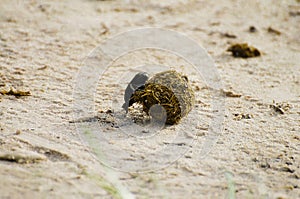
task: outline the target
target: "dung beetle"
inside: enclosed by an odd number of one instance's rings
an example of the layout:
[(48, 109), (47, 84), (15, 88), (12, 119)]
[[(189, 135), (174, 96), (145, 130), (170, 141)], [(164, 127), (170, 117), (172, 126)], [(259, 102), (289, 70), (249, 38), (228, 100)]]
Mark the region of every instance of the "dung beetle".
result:
[(122, 108), (124, 108), (127, 114), (128, 110), (128, 106), (129, 107), (134, 103), (131, 99), (131, 97), (136, 90), (140, 90), (144, 89), (146, 81), (149, 79), (149, 74), (145, 72), (139, 72), (139, 73), (134, 76), (134, 77), (130, 82), (127, 87), (125, 91), (124, 98), (125, 103), (123, 104)]

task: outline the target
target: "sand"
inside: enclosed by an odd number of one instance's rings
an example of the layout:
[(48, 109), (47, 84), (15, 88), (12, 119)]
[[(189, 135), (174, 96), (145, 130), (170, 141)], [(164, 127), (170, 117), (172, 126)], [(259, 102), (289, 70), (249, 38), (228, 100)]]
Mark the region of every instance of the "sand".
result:
[[(143, 0), (139, 1), (53, 0), (2, 0), (0, 4), (0, 91), (29, 91), (31, 95), (18, 97), (6, 94), (0, 96), (0, 198), (235, 198), (300, 198), (300, 155), (300, 64), (300, 2), (295, 0), (277, 1), (241, 1), (237, 0), (215, 1), (183, 1), (167, 0), (162, 2)], [(124, 122), (124, 114), (120, 108), (123, 102), (123, 94), (128, 82), (136, 72), (147, 69), (154, 73), (163, 69), (162, 65), (186, 73), (195, 91), (196, 104), (192, 112), (176, 126), (155, 126), (143, 132), (136, 124)], [(168, 29), (182, 34), (204, 48), (212, 59), (222, 82), (222, 88), (214, 89), (203, 80), (187, 60), (158, 49), (141, 49), (118, 58), (96, 78), (94, 84), (87, 87), (92, 95), (81, 95), (77, 87), (80, 81), (90, 83), (80, 75), (85, 65), (90, 64), (98, 69), (99, 57), (92, 58), (105, 40), (127, 31), (147, 27), (152, 27)], [(227, 50), (234, 43), (247, 43), (261, 51), (261, 56), (246, 59), (233, 57)], [(225, 104), (217, 110), (213, 110), (214, 93), (219, 94), (217, 99)], [(92, 109), (80, 116), (77, 111), (84, 106), (84, 102), (90, 103)], [(225, 113), (220, 124), (211, 123), (217, 115)], [(251, 26), (255, 27), (255, 32), (248, 31)], [(80, 108), (76, 102), (83, 103)]]

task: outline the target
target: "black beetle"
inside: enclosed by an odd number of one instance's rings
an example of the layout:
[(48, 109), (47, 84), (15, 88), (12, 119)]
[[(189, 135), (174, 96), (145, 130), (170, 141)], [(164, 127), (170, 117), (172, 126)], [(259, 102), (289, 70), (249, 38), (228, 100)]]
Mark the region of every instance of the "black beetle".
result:
[(146, 81), (149, 79), (149, 74), (145, 72), (139, 72), (139, 73), (134, 76), (134, 77), (128, 85), (125, 91), (124, 98), (125, 103), (123, 104), (122, 109), (123, 107), (126, 111), (126, 114), (128, 111), (128, 107), (132, 105), (133, 103), (130, 99), (133, 94), (136, 90), (143, 89), (144, 89)]

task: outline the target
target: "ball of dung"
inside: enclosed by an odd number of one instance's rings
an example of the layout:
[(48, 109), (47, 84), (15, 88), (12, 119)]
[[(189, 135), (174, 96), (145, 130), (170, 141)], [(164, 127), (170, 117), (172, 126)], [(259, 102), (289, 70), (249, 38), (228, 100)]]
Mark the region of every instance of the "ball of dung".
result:
[[(193, 91), (186, 76), (173, 70), (168, 70), (154, 75), (148, 80), (146, 81), (144, 89), (135, 91), (130, 100), (133, 103), (137, 102), (143, 105), (143, 109), (148, 115), (152, 106), (159, 105), (163, 107), (165, 111), (161, 111), (162, 114), (166, 114), (166, 124), (176, 124), (185, 116), (190, 112), (194, 104), (195, 99)], [(159, 118), (157, 110), (154, 115), (157, 118)]]

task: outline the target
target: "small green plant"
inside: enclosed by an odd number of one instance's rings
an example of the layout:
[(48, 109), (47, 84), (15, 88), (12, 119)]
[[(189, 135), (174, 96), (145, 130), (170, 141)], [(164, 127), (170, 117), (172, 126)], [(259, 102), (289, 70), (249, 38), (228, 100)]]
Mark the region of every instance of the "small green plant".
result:
[(235, 199), (235, 186), (234, 182), (232, 178), (232, 174), (230, 172), (226, 172), (225, 174), (226, 180), (227, 178), (228, 190), (228, 198), (231, 199)]
[(102, 177), (96, 174), (87, 173), (86, 171), (87, 175), (86, 176), (91, 179), (95, 181), (97, 184), (99, 186), (105, 190), (106, 191), (114, 197), (112, 198), (119, 199), (123, 199), (123, 198), (120, 194), (117, 188), (105, 179)]
[[(116, 174), (111, 168), (106, 167), (102, 168), (106, 170), (106, 175), (108, 179), (103, 178), (105, 177), (100, 176), (95, 173), (88, 172), (85, 168), (82, 173), (83, 174), (92, 180), (96, 182), (97, 185), (109, 193), (113, 198), (118, 199), (122, 199), (133, 198), (133, 196), (122, 184), (119, 180)], [(84, 132), (85, 137), (94, 154), (100, 159), (104, 159), (105, 157), (103, 153), (99, 147), (96, 146), (98, 146), (97, 137), (88, 129), (87, 128)]]

